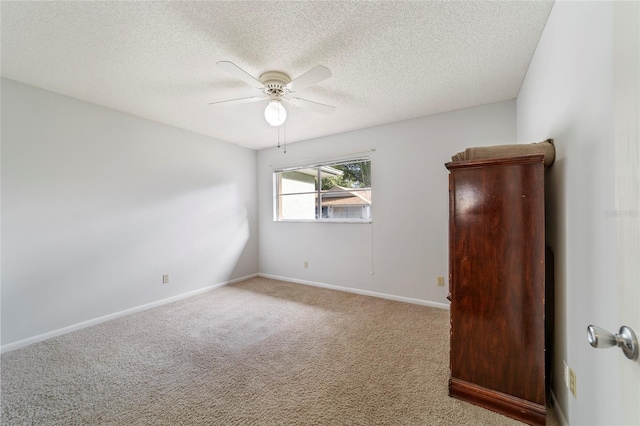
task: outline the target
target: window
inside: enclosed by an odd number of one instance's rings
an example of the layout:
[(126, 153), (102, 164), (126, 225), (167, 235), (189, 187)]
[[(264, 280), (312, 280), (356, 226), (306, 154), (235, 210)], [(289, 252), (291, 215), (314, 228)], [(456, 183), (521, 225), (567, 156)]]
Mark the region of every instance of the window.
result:
[(284, 169), (274, 170), (274, 185), (275, 207), (274, 221), (313, 221), (336, 222), (371, 222), (371, 160), (367, 158), (359, 158), (354, 160), (307, 165)]

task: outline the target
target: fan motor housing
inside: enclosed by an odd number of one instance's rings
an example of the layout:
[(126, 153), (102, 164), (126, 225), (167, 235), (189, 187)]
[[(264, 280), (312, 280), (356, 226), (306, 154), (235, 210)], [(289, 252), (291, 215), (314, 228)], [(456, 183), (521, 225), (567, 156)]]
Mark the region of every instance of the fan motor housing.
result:
[(281, 72), (273, 71), (268, 71), (261, 75), (259, 79), (267, 88), (267, 94), (272, 95), (279, 95), (281, 96), (286, 94), (290, 91), (284, 87), (291, 81), (290, 77), (286, 74)]

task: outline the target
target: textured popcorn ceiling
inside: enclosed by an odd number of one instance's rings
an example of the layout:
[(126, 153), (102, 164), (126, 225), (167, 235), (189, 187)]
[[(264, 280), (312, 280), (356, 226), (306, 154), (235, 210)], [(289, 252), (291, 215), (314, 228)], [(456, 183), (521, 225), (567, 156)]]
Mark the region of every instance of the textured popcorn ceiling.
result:
[(334, 76), (295, 95), (302, 98), (336, 106), (335, 114), (327, 116), (287, 105), (286, 139), (288, 143), (432, 114), (516, 98), (553, 2), (504, 1), (436, 2), (188, 2), (125, 2), (107, 1), (1, 2), (1, 19), (1, 69), (3, 77), (233, 143), (257, 149), (275, 146), (277, 131), (265, 122), (263, 112), (267, 102), (209, 107), (208, 102), (260, 95), (260, 91), (238, 80), (214, 65), (221, 60), (232, 61), (256, 78), (269, 69), (285, 72), (294, 78), (320, 64), (329, 68)]

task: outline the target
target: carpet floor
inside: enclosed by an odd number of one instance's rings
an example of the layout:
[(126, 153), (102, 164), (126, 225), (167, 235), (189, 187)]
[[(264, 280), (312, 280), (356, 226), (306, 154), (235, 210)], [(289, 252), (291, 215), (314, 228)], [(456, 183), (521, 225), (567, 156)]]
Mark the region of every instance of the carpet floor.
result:
[[(1, 355), (1, 424), (118, 425), (423, 425), (517, 425), (521, 423), (485, 409), (448, 397), (449, 311), (262, 278), (255, 278), (193, 297), (83, 329)], [(550, 410), (547, 424), (559, 424)]]

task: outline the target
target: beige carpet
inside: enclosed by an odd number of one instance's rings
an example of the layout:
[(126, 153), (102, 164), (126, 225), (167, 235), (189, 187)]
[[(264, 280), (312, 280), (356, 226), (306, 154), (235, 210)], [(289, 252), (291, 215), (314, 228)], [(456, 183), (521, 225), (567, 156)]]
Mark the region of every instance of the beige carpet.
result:
[[(513, 425), (521, 423), (447, 396), (449, 311), (261, 278), (257, 278), (62, 336), (1, 355), (1, 384), (2, 424), (99, 424), (174, 425), (179, 424), (240, 425), (341, 425)], [(558, 424), (552, 416), (549, 424)]]

